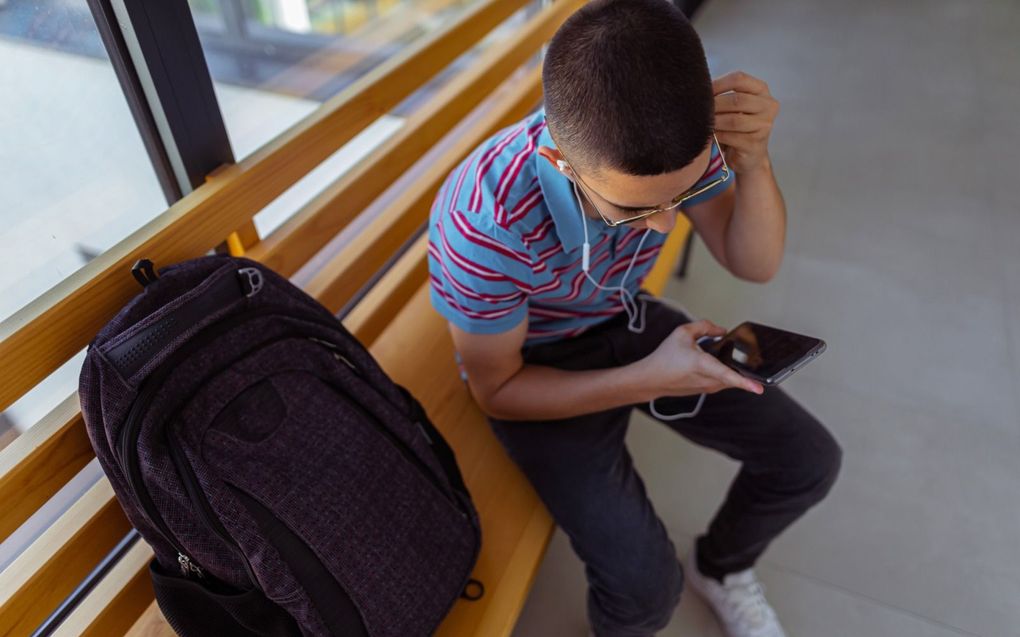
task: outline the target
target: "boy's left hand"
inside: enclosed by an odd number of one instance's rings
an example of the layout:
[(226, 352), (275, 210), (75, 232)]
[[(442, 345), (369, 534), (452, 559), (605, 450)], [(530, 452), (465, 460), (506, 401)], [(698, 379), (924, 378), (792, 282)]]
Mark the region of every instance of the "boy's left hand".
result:
[(747, 173), (768, 167), (768, 142), (774, 121), (779, 111), (779, 102), (771, 96), (766, 82), (741, 71), (734, 71), (712, 81), (715, 98), (715, 132), (728, 165), (737, 173)]

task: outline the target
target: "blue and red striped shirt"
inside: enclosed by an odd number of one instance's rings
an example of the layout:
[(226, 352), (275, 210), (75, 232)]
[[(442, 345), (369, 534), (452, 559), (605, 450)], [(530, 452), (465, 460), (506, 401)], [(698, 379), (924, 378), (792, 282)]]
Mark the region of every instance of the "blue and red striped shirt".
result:
[[(508, 331), (527, 317), (528, 322), (527, 345), (575, 336), (622, 311), (619, 292), (601, 290), (588, 281), (582, 270), (583, 223), (587, 223), (590, 248), (589, 275), (605, 287), (619, 286), (645, 230), (619, 226), (612, 229), (600, 220), (583, 217), (569, 181), (536, 152), (540, 146), (556, 147), (546, 128), (544, 109), (528, 118), (493, 135), (464, 160), (447, 178), (432, 207), (429, 228), (429, 263), (432, 304), (440, 314), (466, 332), (488, 334)], [(623, 287), (636, 295), (667, 236), (651, 230)], [(717, 178), (722, 161), (714, 144), (709, 169), (699, 184)], [(691, 200), (688, 205), (711, 199), (733, 183), (732, 178)]]

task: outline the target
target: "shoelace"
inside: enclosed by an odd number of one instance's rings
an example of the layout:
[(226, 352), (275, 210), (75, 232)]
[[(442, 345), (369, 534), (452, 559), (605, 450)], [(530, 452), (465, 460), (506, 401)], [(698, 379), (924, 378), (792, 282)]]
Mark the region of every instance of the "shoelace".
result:
[(741, 622), (750, 627), (759, 627), (765, 625), (769, 620), (772, 614), (771, 609), (764, 596), (764, 586), (753, 580), (746, 583), (731, 583), (725, 587), (726, 593), (726, 603), (735, 611), (735, 615), (740, 618)]

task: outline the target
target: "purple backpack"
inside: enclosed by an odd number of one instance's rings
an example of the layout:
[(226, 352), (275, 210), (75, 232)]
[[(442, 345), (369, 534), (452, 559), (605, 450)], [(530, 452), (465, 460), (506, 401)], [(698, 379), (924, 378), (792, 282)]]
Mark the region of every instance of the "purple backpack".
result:
[(79, 394), (88, 436), (128, 518), (156, 553), (150, 568), (158, 604), (172, 627), (182, 636), (303, 635), (406, 637), (432, 634), (458, 598), (478, 599), (482, 584), (469, 578), (480, 548), (480, 522), (451, 450), (417, 401), (382, 371), (374, 359), (328, 310), (286, 280), (252, 260), (211, 255), (161, 269), (158, 277), (147, 260), (131, 270), (145, 288), (91, 341), (81, 374)]

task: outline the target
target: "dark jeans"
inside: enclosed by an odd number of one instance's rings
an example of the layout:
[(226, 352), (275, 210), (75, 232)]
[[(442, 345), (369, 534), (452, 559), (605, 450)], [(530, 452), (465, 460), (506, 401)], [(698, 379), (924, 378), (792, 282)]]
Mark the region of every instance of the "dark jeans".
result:
[[(523, 470), (584, 564), (588, 583), (588, 615), (598, 637), (648, 636), (668, 624), (680, 596), (684, 577), (673, 544), (648, 497), (624, 441), (633, 407), (648, 413), (647, 403), (553, 421), (507, 421), (489, 418), (491, 426), (517, 465)], [(716, 578), (751, 567), (772, 540), (829, 491), (840, 468), (841, 449), (827, 430), (781, 389), (768, 387), (762, 396), (732, 388), (707, 396), (698, 417), (662, 422), (694, 443), (722, 452), (741, 463), (741, 469), (706, 533), (696, 540), (700, 570)], [(622, 314), (574, 338), (524, 348), (525, 363), (575, 370), (615, 367), (639, 360), (654, 350), (672, 330), (690, 320), (670, 307), (649, 299), (644, 334), (631, 333)], [(656, 401), (656, 411), (666, 415), (692, 411), (697, 397), (666, 398)]]

